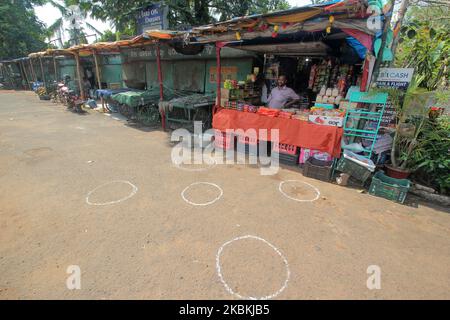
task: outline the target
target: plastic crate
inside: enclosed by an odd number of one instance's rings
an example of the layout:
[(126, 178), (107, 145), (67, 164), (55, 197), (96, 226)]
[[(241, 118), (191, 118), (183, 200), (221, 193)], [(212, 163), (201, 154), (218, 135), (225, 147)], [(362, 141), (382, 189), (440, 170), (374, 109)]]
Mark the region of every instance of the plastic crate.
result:
[(303, 166), (303, 174), (304, 176), (316, 179), (323, 181), (329, 182), (331, 179), (333, 168), (333, 161), (327, 162), (322, 162), (327, 165), (323, 165), (325, 166), (313, 164), (314, 160), (312, 157), (307, 160)]
[(272, 151), (276, 153), (293, 155), (297, 155), (298, 154), (300, 149), (296, 146), (287, 144), (275, 143), (273, 143)]
[(346, 157), (341, 157), (337, 164), (336, 169), (338, 171), (343, 172), (348, 174), (354, 178), (364, 183), (370, 176), (371, 175), (371, 171), (365, 167), (351, 160), (344, 158)]
[(400, 203), (403, 203), (406, 197), (411, 185), (410, 181), (407, 179), (397, 179), (386, 176), (383, 171), (379, 171), (373, 176), (371, 184), (369, 190), (369, 194), (384, 198), (390, 200)]
[(278, 157), (280, 163), (292, 166), (296, 166), (298, 161), (299, 154), (294, 155), (272, 152), (271, 157)]
[(226, 150), (230, 150), (228, 149), (234, 148), (234, 137), (232, 134), (223, 132), (216, 130), (215, 133), (215, 138), (214, 142), (216, 148), (220, 148)]

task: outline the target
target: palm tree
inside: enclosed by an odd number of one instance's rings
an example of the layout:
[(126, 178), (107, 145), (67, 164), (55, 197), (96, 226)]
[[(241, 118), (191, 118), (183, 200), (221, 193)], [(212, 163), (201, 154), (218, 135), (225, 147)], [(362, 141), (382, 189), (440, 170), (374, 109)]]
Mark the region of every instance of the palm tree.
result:
[(87, 11), (82, 10), (78, 5), (79, 1), (73, 0), (47, 0), (47, 3), (49, 3), (60, 11), (61, 17), (55, 21), (52, 25), (47, 28), (47, 35), (49, 39), (56, 36), (60, 47), (64, 47), (64, 35), (66, 30), (70, 38), (67, 42), (71, 45), (76, 45), (82, 43), (87, 43), (85, 28), (92, 31), (97, 35), (101, 37), (104, 34), (98, 30), (85, 20), (87, 16)]

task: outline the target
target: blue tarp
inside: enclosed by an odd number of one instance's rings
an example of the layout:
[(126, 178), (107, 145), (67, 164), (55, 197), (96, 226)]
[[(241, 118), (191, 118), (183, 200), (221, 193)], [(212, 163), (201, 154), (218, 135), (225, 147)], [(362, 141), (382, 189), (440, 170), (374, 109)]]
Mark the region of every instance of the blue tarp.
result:
[(98, 99), (103, 98), (108, 99), (106, 98), (110, 98), (113, 95), (118, 93), (130, 91), (135, 91), (135, 89), (125, 88), (121, 88), (119, 89), (99, 89), (95, 91), (95, 95)]
[(356, 51), (358, 55), (361, 59), (365, 59), (366, 52), (367, 50), (358, 40), (353, 37), (347, 37), (346, 40), (349, 45)]

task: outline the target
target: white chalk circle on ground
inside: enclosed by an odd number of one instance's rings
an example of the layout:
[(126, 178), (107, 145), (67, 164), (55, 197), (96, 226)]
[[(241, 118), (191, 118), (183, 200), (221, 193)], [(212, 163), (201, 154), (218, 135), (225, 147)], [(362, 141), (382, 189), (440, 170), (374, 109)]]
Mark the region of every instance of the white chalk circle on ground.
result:
[[(184, 201), (192, 205), (197, 206), (204, 206), (212, 204), (221, 198), (223, 194), (223, 190), (217, 185), (213, 183), (205, 182), (195, 182), (186, 187), (181, 193), (181, 195)], [(218, 189), (220, 193), (216, 198), (210, 201), (203, 203), (196, 203), (189, 200), (185, 197), (185, 194), (188, 189), (197, 185), (207, 185), (212, 186)]]
[[(300, 202), (312, 202), (318, 200), (320, 196), (320, 191), (314, 186), (306, 182), (305, 182), (298, 180), (286, 180), (279, 183), (279, 190), (281, 194), (282, 194), (286, 197), (292, 200)], [(285, 192), (283, 190), (283, 185), (286, 183), (290, 183), (292, 182), (298, 182), (308, 186), (313, 189), (316, 194), (316, 195), (314, 198), (310, 199), (301, 199), (295, 198), (289, 195)]]
[[(138, 188), (130, 182), (129, 181), (121, 180), (115, 180), (103, 184), (95, 188), (88, 193), (86, 197), (86, 203), (90, 205), (95, 205), (99, 206), (108, 205), (119, 203), (124, 201), (134, 196), (138, 190)], [(101, 188), (111, 184), (115, 184), (116, 183), (127, 184), (131, 186), (132, 188), (130, 194), (120, 199), (112, 201), (100, 203), (96, 202), (91, 202), (89, 199), (91, 195)]]
[[(288, 284), (290, 277), (290, 271), (287, 259), (285, 257), (278, 248), (266, 240), (257, 236), (250, 235), (246, 235), (235, 238), (227, 242), (220, 247), (216, 255), (216, 269), (219, 277), (226, 290), (231, 294), (241, 299), (260, 300), (268, 300), (274, 298), (284, 291)], [(266, 244), (270, 247), (279, 255), (283, 262), (285, 266), (286, 270), (286, 278), (283, 284), (279, 290), (272, 294), (266, 296), (260, 297), (243, 296), (236, 292), (234, 292), (224, 279), (222, 273), (220, 259), (223, 251), (225, 247), (235, 242), (244, 239), (252, 239), (256, 240), (261, 241)]]

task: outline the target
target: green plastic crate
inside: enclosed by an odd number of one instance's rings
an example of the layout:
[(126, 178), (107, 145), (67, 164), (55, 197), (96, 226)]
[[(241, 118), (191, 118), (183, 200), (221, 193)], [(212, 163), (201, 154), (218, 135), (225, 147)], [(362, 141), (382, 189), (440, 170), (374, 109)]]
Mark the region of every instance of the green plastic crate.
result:
[(346, 157), (341, 157), (338, 162), (336, 168), (336, 170), (344, 173), (350, 174), (349, 175), (363, 183), (370, 177), (371, 173), (372, 172), (365, 167), (351, 160), (344, 158)]
[(379, 171), (373, 176), (371, 184), (369, 190), (369, 194), (384, 198), (390, 200), (400, 203), (403, 203), (406, 197), (411, 185), (410, 181), (407, 179), (397, 179), (386, 176), (383, 171)]

